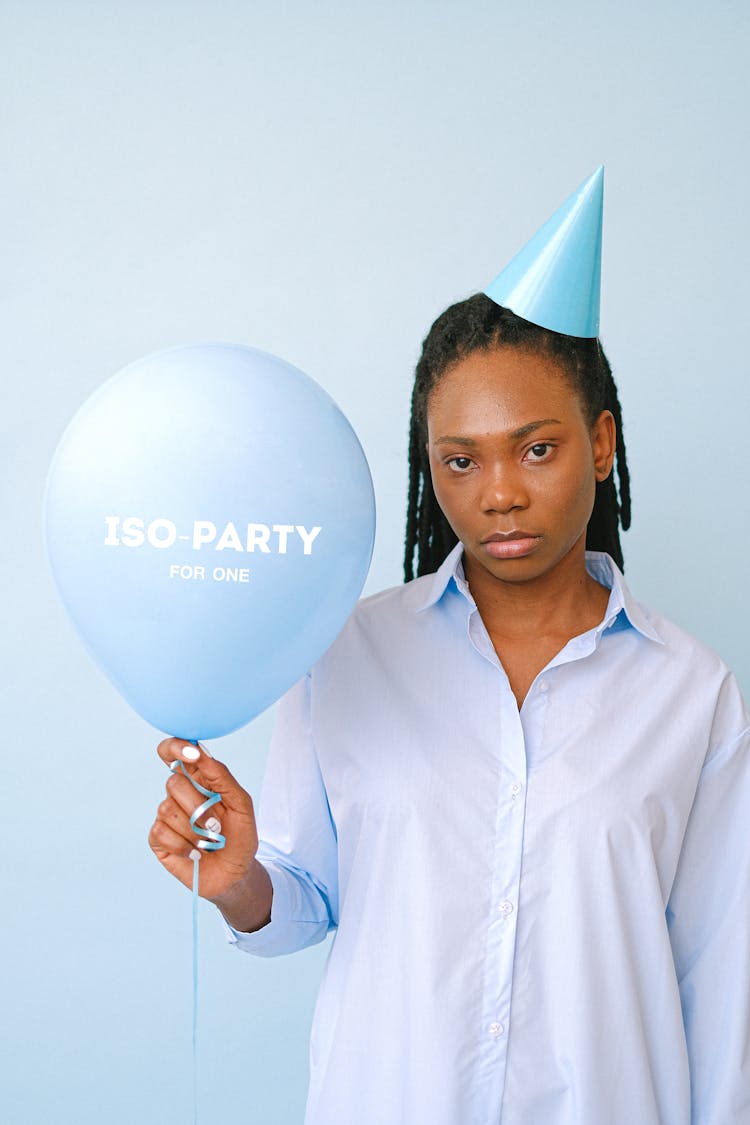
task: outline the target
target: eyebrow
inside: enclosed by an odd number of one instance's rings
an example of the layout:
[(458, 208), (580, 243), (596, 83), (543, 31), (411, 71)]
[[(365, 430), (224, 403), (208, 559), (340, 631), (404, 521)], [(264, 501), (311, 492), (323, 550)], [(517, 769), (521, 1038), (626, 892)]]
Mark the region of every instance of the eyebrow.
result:
[[(552, 418), (548, 418), (531, 422), (511, 432), (508, 436), (511, 440), (519, 440), (527, 436), (543, 426), (554, 424), (559, 425), (563, 424), (559, 420)], [(457, 435), (447, 435), (436, 439), (435, 445), (450, 444), (457, 444), (469, 448), (473, 448), (477, 446), (478, 442), (474, 439), (469, 437)]]

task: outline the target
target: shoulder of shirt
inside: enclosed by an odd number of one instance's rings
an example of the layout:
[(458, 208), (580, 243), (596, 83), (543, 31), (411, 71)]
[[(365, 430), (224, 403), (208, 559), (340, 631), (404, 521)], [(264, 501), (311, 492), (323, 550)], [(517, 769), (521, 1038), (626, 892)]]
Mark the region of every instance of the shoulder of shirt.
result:
[(685, 655), (692, 661), (700, 662), (707, 671), (720, 675), (731, 674), (731, 671), (720, 655), (708, 645), (676, 622), (641, 602), (633, 599), (634, 603), (643, 614), (668, 651)]
[(586, 551), (587, 569), (598, 581), (617, 592), (617, 603), (631, 625), (643, 635), (658, 642), (668, 652), (685, 655), (691, 660), (700, 662), (707, 672), (726, 673), (730, 671), (720, 656), (706, 644), (669, 618), (634, 597), (627, 584), (622, 572), (611, 557), (603, 552)]
[(357, 604), (350, 620), (358, 620), (364, 622), (394, 614), (401, 618), (412, 614), (416, 615), (438, 603), (442, 598), (449, 586), (456, 584), (456, 574), (460, 567), (460, 559), (463, 548), (460, 542), (449, 554), (437, 571), (420, 576), (400, 585), (391, 587), (362, 599)]
[(670, 619), (642, 606), (663, 642), (664, 676), (681, 685), (694, 698), (701, 698), (713, 709), (714, 717), (710, 745), (706, 762), (718, 756), (722, 748), (735, 747), (741, 743), (750, 752), (750, 716), (747, 705), (734, 672), (716, 651)]
[(343, 662), (345, 667), (369, 657), (374, 650), (384, 645), (398, 650), (399, 641), (418, 621), (435, 576), (431, 574), (377, 592), (359, 600), (340, 632), (327, 650), (319, 659), (308, 674), (339, 672)]
[(416, 614), (424, 605), (435, 578), (435, 574), (428, 574), (397, 586), (390, 587), (363, 598), (356, 605), (351, 617), (363, 623), (375, 617), (379, 618), (392, 614), (402, 617), (403, 615)]
[[(656, 674), (667, 676), (693, 694), (699, 694), (716, 709), (716, 724), (714, 733), (717, 741), (731, 742), (737, 735), (746, 739), (750, 725), (747, 708), (734, 673), (718, 653), (676, 622), (634, 598), (627, 585), (620, 570), (609, 556), (587, 552), (587, 558), (594, 560), (594, 574), (598, 563), (604, 565), (620, 589), (623, 602), (623, 611), (632, 625), (645, 636), (657, 639), (659, 643), (650, 647), (658, 662), (654, 667)], [(659, 662), (664, 670), (658, 672)]]

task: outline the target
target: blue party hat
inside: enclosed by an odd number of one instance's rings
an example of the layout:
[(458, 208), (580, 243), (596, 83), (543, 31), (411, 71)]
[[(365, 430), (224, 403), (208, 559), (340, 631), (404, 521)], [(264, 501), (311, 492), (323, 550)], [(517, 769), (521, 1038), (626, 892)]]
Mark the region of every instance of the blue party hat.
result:
[(498, 304), (505, 306), (522, 318), (545, 328), (570, 336), (593, 338), (598, 335), (600, 294), (603, 193), (604, 166), (600, 166), (562, 205), (485, 290), (486, 295)]

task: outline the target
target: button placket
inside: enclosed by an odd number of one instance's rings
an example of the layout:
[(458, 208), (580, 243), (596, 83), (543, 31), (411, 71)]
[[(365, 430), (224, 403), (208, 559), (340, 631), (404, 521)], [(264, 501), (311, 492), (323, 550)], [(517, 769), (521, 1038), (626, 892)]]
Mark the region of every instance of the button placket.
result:
[(505, 1079), (514, 971), (515, 934), (518, 914), (516, 905), (523, 849), (527, 752), (523, 720), (503, 668), (498, 665), (503, 678), (498, 683), (500, 712), (499, 716), (502, 739), (499, 745), (502, 774), (498, 778), (495, 843), (494, 847), (488, 921), (489, 952), (484, 983), (482, 1034), (488, 1047), (492, 1044), (492, 1070), (491, 1083), (497, 1094), (501, 1097)]

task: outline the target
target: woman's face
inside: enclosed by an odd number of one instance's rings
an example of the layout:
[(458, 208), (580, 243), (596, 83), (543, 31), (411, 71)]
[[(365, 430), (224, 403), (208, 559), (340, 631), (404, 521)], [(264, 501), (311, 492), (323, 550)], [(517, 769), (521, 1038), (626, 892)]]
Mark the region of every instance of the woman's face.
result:
[(435, 496), (453, 531), (464, 544), (467, 577), (492, 577), (511, 583), (524, 583), (549, 573), (576, 552), (583, 567), (586, 528), (593, 507), (596, 480), (605, 480), (611, 470), (615, 447), (615, 423), (610, 411), (603, 411), (591, 429), (587, 423), (580, 398), (563, 368), (552, 359), (502, 346), (476, 352), (457, 362), (443, 375), (429, 397), (427, 410), (429, 459)]

